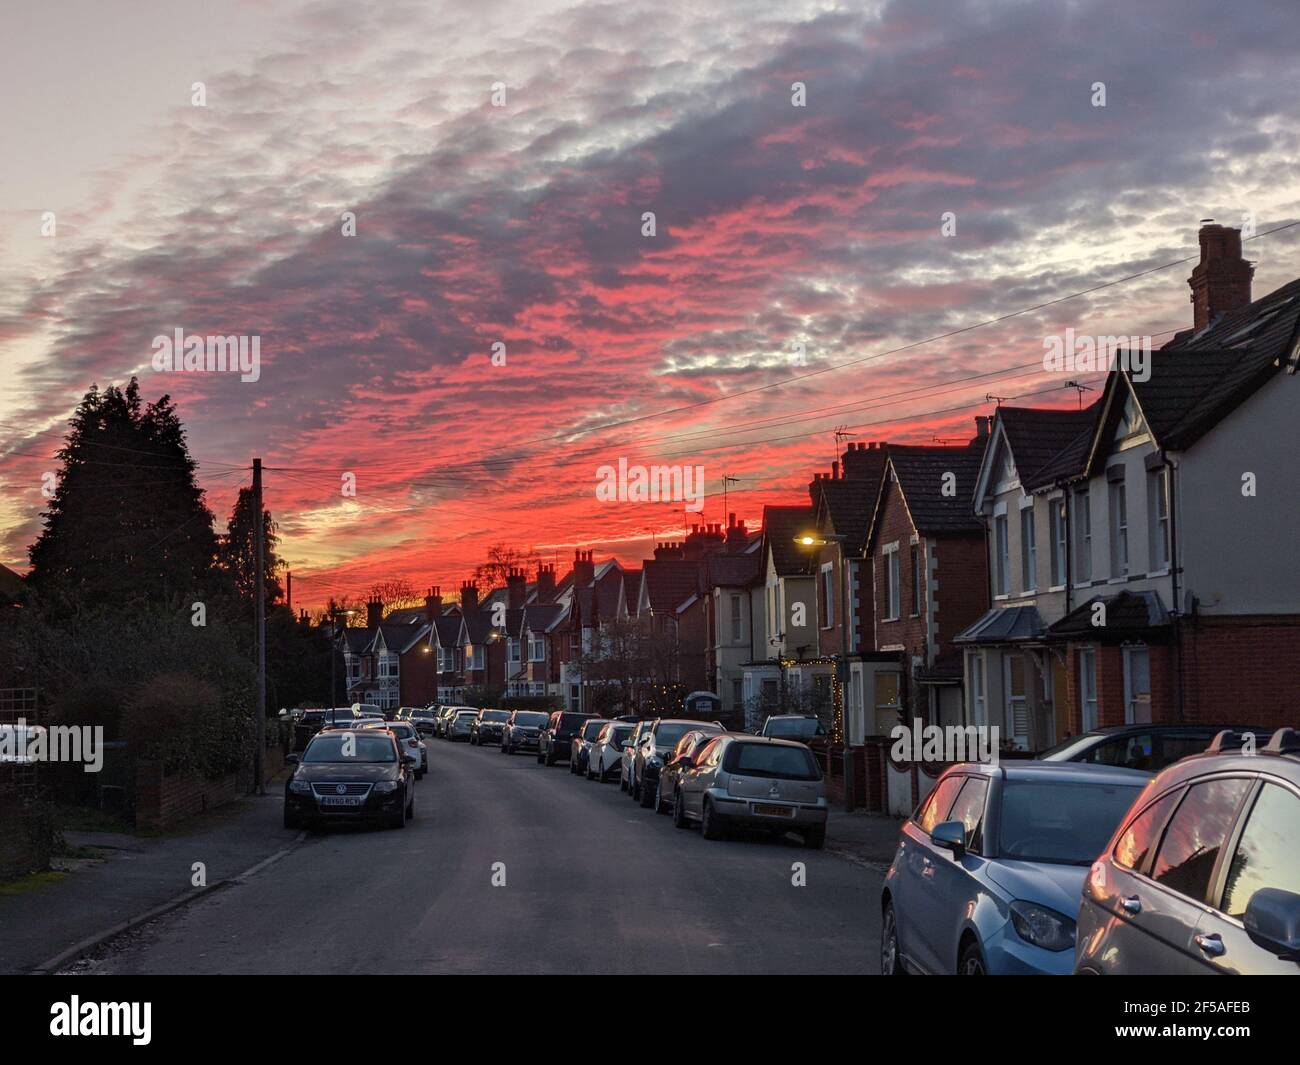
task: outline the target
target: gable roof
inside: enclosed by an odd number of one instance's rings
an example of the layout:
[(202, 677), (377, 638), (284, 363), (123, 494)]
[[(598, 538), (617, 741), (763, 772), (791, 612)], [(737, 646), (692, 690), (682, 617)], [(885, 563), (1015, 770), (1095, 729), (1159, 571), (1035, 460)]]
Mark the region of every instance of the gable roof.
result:
[(364, 652), (373, 640), (375, 632), (374, 628), (348, 626), (338, 630), (343, 638), (345, 653), (360, 654)]
[[(843, 479), (825, 478), (814, 483), (813, 490), (817, 497), (816, 519), (819, 523), (823, 517), (828, 518), (835, 533), (844, 536), (842, 551), (850, 555), (860, 555), (870, 529), (871, 519), (879, 489), (879, 478)], [(881, 457), (881, 472), (883, 473), (885, 461), (883, 451), (876, 451)]]
[(815, 553), (796, 545), (795, 537), (811, 528), (816, 516), (811, 506), (783, 506), (769, 505), (764, 507), (763, 522), (765, 541), (778, 576), (808, 576), (815, 570)]
[(522, 609), (523, 616), (520, 632), (526, 630), (536, 634), (544, 633), (550, 630), (563, 616), (566, 608), (559, 604), (551, 603), (549, 604), (529, 604)]
[(672, 614), (678, 606), (698, 590), (701, 567), (700, 560), (650, 559), (643, 563), (643, 578), (651, 612), (661, 614)]
[(430, 634), (430, 645), (436, 644), (445, 647), (454, 647), (458, 643), (461, 624), (461, 618), (459, 614), (448, 614), (436, 618)]
[(1040, 485), (1043, 471), (1055, 465), (1062, 455), (1071, 454), (1076, 465), (1081, 465), (1102, 404), (1100, 397), (1084, 409), (1044, 409), (999, 406), (996, 416), (1013, 459), (1022, 486), (1027, 492)]
[(401, 654), (407, 651), (430, 631), (427, 623), (417, 624), (391, 623), (385, 620), (374, 631), (374, 636), (365, 649), (372, 651), (382, 635), (383, 642), (387, 650)]
[[(985, 438), (978, 438), (964, 447), (890, 445), (888, 460), (916, 531), (921, 534), (949, 534), (983, 531), (983, 523), (974, 512), (974, 495), (986, 442)], [(955, 481), (953, 495), (944, 494), (947, 473), (953, 473)], [(885, 498), (883, 484), (879, 499)]]
[(762, 575), (762, 556), (756, 552), (730, 555), (722, 554), (710, 554), (705, 560), (705, 580), (708, 587), (747, 587), (758, 582)]

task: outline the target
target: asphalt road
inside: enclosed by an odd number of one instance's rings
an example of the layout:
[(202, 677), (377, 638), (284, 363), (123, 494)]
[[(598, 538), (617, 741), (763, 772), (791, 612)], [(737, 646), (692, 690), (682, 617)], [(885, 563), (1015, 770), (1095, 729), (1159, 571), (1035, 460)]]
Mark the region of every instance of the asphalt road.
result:
[[(288, 855), (240, 884), (232, 885), (131, 935), (81, 971), (88, 973), (875, 973), (878, 969), (880, 873), (826, 853), (807, 850), (796, 840), (737, 839), (713, 843), (632, 802), (614, 783), (601, 785), (568, 773), (566, 766), (541, 767), (530, 754), (504, 757), (495, 750), (430, 740), (432, 771), (417, 785), (416, 818), (404, 829), (344, 829), (311, 834)], [(504, 863), (505, 886), (492, 885), (495, 863)], [(805, 863), (804, 886), (795, 886), (794, 863)]]

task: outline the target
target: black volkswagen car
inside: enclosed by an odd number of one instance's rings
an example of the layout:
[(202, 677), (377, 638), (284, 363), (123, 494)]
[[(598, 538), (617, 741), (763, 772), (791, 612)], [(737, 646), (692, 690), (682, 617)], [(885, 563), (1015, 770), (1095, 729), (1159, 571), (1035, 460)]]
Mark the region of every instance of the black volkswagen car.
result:
[(350, 823), (362, 821), (381, 821), (393, 827), (403, 827), (414, 813), (415, 759), (404, 755), (392, 733), (385, 729), (375, 728), (355, 731), (333, 730), (322, 732), (313, 737), (301, 756), (291, 754), (286, 761), (295, 767), (285, 786), (284, 827), (294, 829), (306, 824)]

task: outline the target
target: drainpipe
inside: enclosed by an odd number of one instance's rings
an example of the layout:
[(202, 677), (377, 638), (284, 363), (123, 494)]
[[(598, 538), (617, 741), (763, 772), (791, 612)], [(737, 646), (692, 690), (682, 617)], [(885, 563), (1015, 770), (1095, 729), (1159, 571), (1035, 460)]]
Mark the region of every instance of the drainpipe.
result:
[(1179, 723), (1185, 722), (1185, 691), (1183, 675), (1182, 632), (1182, 614), (1179, 604), (1179, 586), (1178, 577), (1180, 569), (1177, 529), (1177, 513), (1175, 505), (1175, 481), (1178, 468), (1165, 453), (1163, 463), (1168, 473), (1168, 500), (1170, 527), (1170, 541), (1169, 550), (1172, 608), (1174, 619), (1174, 644), (1175, 666), (1174, 670), (1176, 715)]

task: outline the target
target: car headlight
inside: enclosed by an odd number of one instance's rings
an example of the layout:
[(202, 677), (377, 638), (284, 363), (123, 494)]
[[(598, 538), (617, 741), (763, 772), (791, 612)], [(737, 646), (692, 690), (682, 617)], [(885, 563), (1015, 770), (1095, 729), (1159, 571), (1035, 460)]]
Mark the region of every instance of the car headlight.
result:
[(1010, 903), (1011, 919), (1016, 932), (1025, 941), (1048, 950), (1058, 952), (1073, 948), (1075, 944), (1076, 925), (1074, 920), (1052, 909), (1025, 901), (1017, 900)]
[(394, 781), (382, 781), (374, 784), (374, 791), (378, 794), (388, 794), (396, 791), (398, 787), (398, 782)]
[(294, 779), (290, 781), (289, 790), (296, 794), (311, 794), (311, 787), (309, 783), (301, 780)]

